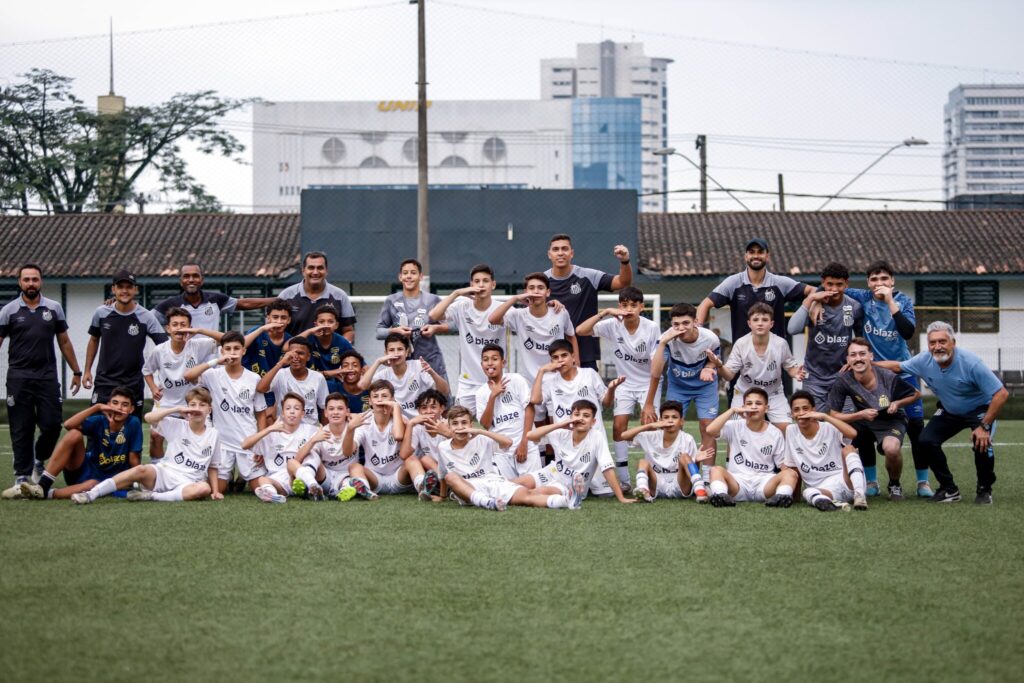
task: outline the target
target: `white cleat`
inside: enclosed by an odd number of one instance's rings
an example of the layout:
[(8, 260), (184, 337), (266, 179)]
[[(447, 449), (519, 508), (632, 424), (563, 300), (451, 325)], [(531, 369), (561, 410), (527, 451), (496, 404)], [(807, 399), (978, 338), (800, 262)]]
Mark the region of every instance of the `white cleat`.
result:
[(29, 481), (21, 483), (20, 487), (21, 493), (23, 498), (32, 499), (41, 499), (45, 498), (45, 493), (42, 487), (37, 483)]
[(254, 491), (254, 493), (258, 499), (266, 503), (284, 504), (287, 500), (286, 497), (278, 493), (272, 485), (267, 484), (259, 487)]
[(71, 495), (71, 500), (74, 504), (81, 505), (90, 504), (94, 501), (84, 492), (79, 492)]
[(7, 500), (24, 499), (20, 483), (3, 490), (0, 494), (0, 498)]
[(125, 498), (130, 502), (136, 502), (153, 501), (153, 492), (144, 490), (129, 490)]

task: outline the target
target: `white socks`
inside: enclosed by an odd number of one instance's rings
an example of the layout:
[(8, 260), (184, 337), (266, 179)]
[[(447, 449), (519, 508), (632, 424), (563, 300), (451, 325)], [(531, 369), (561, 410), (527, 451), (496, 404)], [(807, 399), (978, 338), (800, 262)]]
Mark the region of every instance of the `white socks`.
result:
[(154, 492), (152, 495), (152, 500), (159, 502), (179, 502), (183, 501), (183, 496), (184, 486), (180, 486), (170, 491), (162, 492)]
[(784, 484), (780, 484), (776, 490), (776, 495), (783, 495), (792, 497), (794, 490), (792, 486)]
[(818, 498), (824, 498), (828, 499), (818, 488), (803, 488), (803, 497), (806, 503), (813, 505)]
[(854, 492), (860, 496), (864, 496), (866, 491), (866, 485), (865, 474), (861, 459), (857, 451), (852, 451), (845, 456), (845, 461), (847, 469), (853, 488)]
[(728, 491), (728, 486), (725, 481), (719, 480), (714, 480), (710, 482), (710, 491), (711, 495), (727, 495)]
[(547, 498), (547, 507), (552, 509), (561, 508), (568, 508), (568, 501), (564, 495), (558, 494), (556, 495), (552, 495)]
[(650, 492), (649, 478), (647, 472), (641, 469), (638, 469), (636, 477), (636, 487), (639, 489), (644, 489)]
[(296, 470), (296, 478), (300, 479), (306, 486), (308, 491), (318, 485), (317, 484), (315, 476), (315, 472), (311, 467), (303, 465)]
[(628, 441), (613, 441), (614, 448), (616, 471), (620, 482), (624, 483), (628, 483), (630, 479), (628, 464)]
[(109, 478), (100, 482), (87, 492), (86, 493), (90, 500), (95, 500), (101, 497), (113, 494), (118, 489), (113, 478)]
[(413, 480), (414, 489), (418, 492), (422, 491), (422, 487), (424, 478), (424, 475), (419, 475)]

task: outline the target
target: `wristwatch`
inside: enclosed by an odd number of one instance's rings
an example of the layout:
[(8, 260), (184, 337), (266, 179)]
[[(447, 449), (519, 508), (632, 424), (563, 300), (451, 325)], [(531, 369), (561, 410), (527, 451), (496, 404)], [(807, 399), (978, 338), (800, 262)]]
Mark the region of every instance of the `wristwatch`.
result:
[(992, 425), (989, 423), (981, 422), (980, 427), (985, 431), (989, 433), (990, 433), (992, 429)]

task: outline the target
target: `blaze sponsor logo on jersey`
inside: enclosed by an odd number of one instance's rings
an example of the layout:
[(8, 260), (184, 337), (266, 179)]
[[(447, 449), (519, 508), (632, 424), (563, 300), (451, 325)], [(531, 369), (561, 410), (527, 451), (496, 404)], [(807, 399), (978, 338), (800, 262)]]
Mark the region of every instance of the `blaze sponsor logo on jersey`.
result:
[(833, 461), (820, 466), (810, 465), (806, 463), (802, 463), (800, 466), (801, 471), (805, 473), (815, 472), (826, 473), (834, 473), (839, 471), (838, 465)]
[(250, 415), (250, 406), (234, 406), (229, 403), (227, 399), (223, 399), (219, 406), (222, 411), (235, 413), (236, 414)]
[(813, 339), (819, 345), (827, 343), (830, 344), (848, 345), (850, 339), (850, 335), (827, 335), (819, 330)]
[(744, 458), (743, 453), (738, 452), (733, 455), (733, 461), (738, 465), (744, 466), (759, 471), (768, 472), (772, 471), (773, 467), (765, 463), (759, 463), (749, 459)]
[(173, 380), (169, 378), (166, 378), (163, 383), (165, 388), (169, 389), (178, 387), (182, 387), (190, 385), (188, 381), (183, 379), (177, 380)]

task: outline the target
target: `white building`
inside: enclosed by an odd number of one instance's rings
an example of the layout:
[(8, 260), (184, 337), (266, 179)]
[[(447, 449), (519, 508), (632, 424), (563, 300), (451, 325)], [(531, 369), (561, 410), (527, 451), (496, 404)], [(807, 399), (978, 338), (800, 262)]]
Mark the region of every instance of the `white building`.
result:
[[(653, 155), (654, 150), (668, 146), (667, 125), (667, 66), (674, 60), (643, 55), (643, 43), (618, 43), (608, 40), (600, 43), (577, 44), (577, 57), (545, 59), (541, 61), (541, 97), (545, 100), (581, 98), (640, 98), (642, 105), (641, 121), (642, 133), (642, 193), (667, 192), (668, 157)], [(641, 198), (641, 212), (662, 212), (667, 210), (667, 195), (661, 194)]]
[(960, 85), (951, 91), (945, 109), (944, 198), (948, 201), (958, 198), (962, 201), (976, 195), (1024, 195), (1024, 84), (993, 85)]

